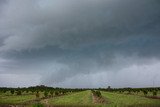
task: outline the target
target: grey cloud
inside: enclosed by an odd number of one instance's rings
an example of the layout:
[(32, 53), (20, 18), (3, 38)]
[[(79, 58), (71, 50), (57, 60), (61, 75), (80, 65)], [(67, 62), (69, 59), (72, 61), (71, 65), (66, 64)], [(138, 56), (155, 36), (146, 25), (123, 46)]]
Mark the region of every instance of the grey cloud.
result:
[(103, 0), (99, 1), (95, 0), (83, 0), (79, 1), (71, 0), (66, 1), (50, 0), (42, 1), (44, 0), (17, 0), (13, 1), (9, 0), (2, 8), (3, 16), (0, 17), (0, 57), (14, 61), (12, 62), (6, 62), (7, 67), (1, 66), (1, 73), (11, 73), (11, 67), (12, 69), (12, 73), (19, 74), (35, 73), (43, 75), (40, 82), (49, 85), (62, 83), (71, 78), (81, 75), (95, 74), (103, 72), (120, 72), (121, 69), (127, 68), (135, 64), (143, 65), (152, 64), (152, 59), (160, 59), (159, 53), (160, 39), (159, 35), (160, 31), (160, 4), (159, 0)]
[[(83, 46), (83, 44), (93, 44), (99, 42), (121, 42), (126, 39), (131, 36), (136, 36), (140, 34), (146, 35), (151, 32), (153, 36), (157, 36), (159, 32), (158, 27), (159, 29), (159, 14), (160, 12), (158, 6), (158, 0), (150, 1), (152, 0), (133, 1), (129, 0), (129, 1), (124, 0), (122, 1), (84, 1), (78, 2), (70, 0), (68, 4), (71, 4), (66, 6), (65, 3), (61, 2), (62, 6), (60, 6), (57, 10), (49, 6), (42, 9), (36, 5), (33, 1), (27, 1), (23, 2), (19, 1), (15, 3), (10, 3), (10, 8), (6, 13), (7, 15), (3, 21), (6, 25), (3, 24), (7, 31), (13, 35), (9, 37), (4, 41), (4, 46), (0, 49), (19, 50), (37, 48), (42, 48), (48, 45), (52, 46), (57, 45), (63, 48), (68, 48), (76, 46)], [(48, 8), (53, 9), (53, 11), (48, 11)], [(16, 13), (12, 13), (13, 9), (15, 9)], [(52, 3), (50, 0), (51, 4), (57, 3), (56, 1)], [(11, 13), (14, 17), (9, 17)], [(151, 29), (147, 27), (153, 27)], [(149, 33), (148, 30), (152, 30)]]

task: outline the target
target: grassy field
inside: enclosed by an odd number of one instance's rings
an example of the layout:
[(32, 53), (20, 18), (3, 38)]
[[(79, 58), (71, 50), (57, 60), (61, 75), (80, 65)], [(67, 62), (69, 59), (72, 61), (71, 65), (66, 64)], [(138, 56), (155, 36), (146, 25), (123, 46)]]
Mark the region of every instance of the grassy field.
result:
[(160, 107), (160, 100), (155, 99), (151, 99), (135, 95), (117, 94), (119, 93), (102, 92), (101, 92), (103, 97), (104, 97), (106, 98), (108, 102), (108, 106), (115, 107), (125, 107), (127, 106), (140, 107), (138, 106), (143, 107)]
[[(140, 96), (144, 96), (144, 93), (142, 91), (137, 93), (136, 92), (134, 93), (135, 92), (130, 92), (130, 94), (132, 94)], [(147, 96), (153, 96), (153, 92), (149, 92), (148, 91)], [(160, 96), (160, 91), (157, 91), (157, 96)], [(123, 94), (127, 94), (128, 92), (129, 91), (124, 91)], [(118, 91), (117, 93), (119, 93)]]
[[(112, 92), (114, 93), (101, 91), (102, 96), (105, 100), (107, 102), (103, 103), (94, 104), (96, 103), (94, 103), (92, 94), (90, 90), (86, 90), (88, 91), (85, 91), (69, 93), (68, 94), (55, 97), (47, 98), (43, 98), (43, 92), (40, 93), (40, 99), (39, 103), (43, 104), (45, 106), (70, 106), (74, 107), (79, 106), (87, 106), (94, 107), (92, 106), (101, 107), (160, 107), (160, 99), (155, 99), (145, 98), (143, 95), (139, 94), (138, 95), (134, 94), (131, 95), (123, 93), (123, 94), (118, 93), (114, 92)], [(24, 106), (37, 107), (42, 107), (42, 104), (41, 106), (37, 106), (34, 101), (35, 101), (36, 97), (34, 93), (24, 93), (21, 95), (16, 95), (14, 94), (12, 95), (8, 92), (4, 93), (0, 93), (0, 107), (3, 105), (23, 105), (27, 102), (29, 102), (30, 103)], [(150, 97), (150, 94), (149, 95)]]
[(22, 95), (16, 96), (18, 95), (9, 96), (5, 96), (1, 95), (0, 98), (0, 105), (9, 104), (9, 105), (22, 104), (28, 101), (34, 100), (35, 99), (35, 95)]
[(68, 95), (58, 97), (51, 99), (47, 102), (49, 102), (49, 104), (54, 105), (92, 105), (92, 99), (91, 92), (89, 89), (88, 91), (84, 91), (76, 93), (75, 93)]

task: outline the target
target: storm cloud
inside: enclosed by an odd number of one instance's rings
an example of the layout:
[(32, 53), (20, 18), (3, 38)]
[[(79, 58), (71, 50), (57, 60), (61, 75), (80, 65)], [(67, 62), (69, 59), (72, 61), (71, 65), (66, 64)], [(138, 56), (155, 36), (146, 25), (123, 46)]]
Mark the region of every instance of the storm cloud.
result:
[[(160, 21), (160, 0), (79, 0), (34, 0), (2, 0), (0, 3), (0, 77), (0, 86), (25, 86), (42, 84), (50, 86), (71, 87), (106, 87), (110, 85), (114, 87), (135, 87), (160, 86), (160, 79), (157, 77), (160, 76), (159, 68), (160, 64)], [(31, 81), (34, 77), (35, 82)], [(12, 82), (13, 79), (16, 82)]]

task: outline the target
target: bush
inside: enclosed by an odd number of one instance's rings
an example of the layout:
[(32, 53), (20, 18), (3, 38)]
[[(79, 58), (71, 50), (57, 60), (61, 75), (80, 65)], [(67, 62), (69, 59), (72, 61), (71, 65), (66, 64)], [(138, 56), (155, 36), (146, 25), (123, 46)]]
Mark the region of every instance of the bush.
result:
[(48, 96), (48, 92), (46, 90), (44, 93), (45, 98), (49, 97)]
[(3, 93), (6, 93), (8, 91), (4, 90)]
[(128, 90), (128, 94), (131, 94), (131, 90)]
[(58, 96), (59, 94), (58, 90), (57, 92), (56, 90), (55, 95)]
[(14, 90), (9, 91), (12, 93), (10, 94), (14, 94)]
[(148, 93), (148, 91), (144, 90), (143, 91), (144, 95), (146, 96)]
[(22, 95), (21, 91), (19, 90), (15, 93), (17, 93), (17, 95)]
[(50, 92), (51, 96), (52, 98), (53, 96), (53, 91)]
[(101, 91), (96, 91), (96, 95), (99, 97), (102, 97), (101, 93), (99, 92)]
[(157, 91), (153, 91), (153, 96), (157, 96)]
[(32, 92), (31, 90), (32, 94), (36, 91), (32, 90)]
[(37, 91), (36, 94), (36, 98), (39, 98), (40, 96), (39, 91)]
[(92, 90), (93, 95), (97, 96), (98, 97), (102, 97), (101, 93), (99, 92), (101, 91), (96, 91)]

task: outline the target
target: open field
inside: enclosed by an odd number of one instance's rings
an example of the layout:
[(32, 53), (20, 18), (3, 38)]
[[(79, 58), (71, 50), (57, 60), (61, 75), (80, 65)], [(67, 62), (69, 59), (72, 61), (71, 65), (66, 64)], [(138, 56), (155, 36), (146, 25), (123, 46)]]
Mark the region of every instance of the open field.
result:
[[(110, 91), (98, 89), (94, 91), (95, 90), (87, 89), (79, 89), (81, 90), (75, 89), (47, 89), (49, 88), (42, 89), (38, 89), (40, 88), (32, 90), (24, 91), (24, 89), (22, 89), (16, 90), (13, 94), (13, 91), (11, 94), (11, 90), (13, 90), (13, 89), (5, 91), (1, 89), (0, 96), (0, 107), (8, 107), (10, 106), (15, 107), (13, 106), (20, 107), (46, 107), (53, 107), (65, 107), (75, 107), (79, 106), (96, 107), (160, 107), (160, 98), (159, 100), (160, 95), (160, 91), (157, 91), (156, 97), (157, 99), (150, 98), (153, 96), (151, 91), (146, 94), (148, 95), (144, 95), (143, 91), (138, 92), (138, 93), (133, 90), (130, 93), (126, 90), (122, 92), (118, 90)], [(21, 91), (20, 95), (17, 95), (19, 91), (20, 93)]]
[(20, 96), (1, 96), (0, 99), (0, 104), (22, 104), (28, 101), (30, 101), (35, 99), (35, 96), (33, 95), (24, 95)]
[(91, 105), (92, 103), (92, 98), (90, 90), (86, 91), (84, 91), (76, 93), (70, 94), (71, 95), (66, 95), (59, 97), (53, 98), (49, 100), (49, 104), (54, 105)]
[(160, 100), (151, 99), (135, 95), (129, 95), (116, 93), (104, 92), (100, 92), (102, 93), (102, 97), (103, 95), (108, 101), (108, 106), (115, 107), (122, 107), (129, 106), (138, 107), (136, 106), (140, 107), (138, 106), (142, 107), (140, 106), (145, 107), (159, 107), (160, 105)]

